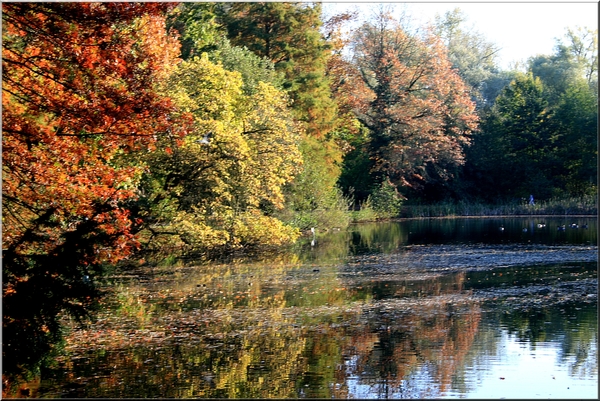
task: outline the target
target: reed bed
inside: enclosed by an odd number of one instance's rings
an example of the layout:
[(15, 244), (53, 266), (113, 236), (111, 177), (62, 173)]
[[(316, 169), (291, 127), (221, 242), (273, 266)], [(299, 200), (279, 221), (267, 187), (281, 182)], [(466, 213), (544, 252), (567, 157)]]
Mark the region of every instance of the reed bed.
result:
[(491, 205), (476, 203), (471, 203), (462, 201), (456, 202), (444, 202), (426, 205), (405, 205), (399, 217), (405, 218), (448, 217), (474, 216), (537, 215), (597, 215), (597, 197), (593, 196), (582, 197), (558, 198), (540, 201), (536, 201), (534, 205), (529, 205), (527, 201), (513, 202)]

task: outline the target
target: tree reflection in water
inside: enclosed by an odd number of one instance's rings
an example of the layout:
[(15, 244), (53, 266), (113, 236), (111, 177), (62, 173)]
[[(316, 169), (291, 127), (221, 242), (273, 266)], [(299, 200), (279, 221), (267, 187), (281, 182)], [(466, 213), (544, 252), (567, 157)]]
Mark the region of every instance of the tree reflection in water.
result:
[[(403, 246), (411, 231), (401, 227), (380, 232), (373, 226), (358, 234), (349, 232), (320, 238), (318, 247), (255, 263), (235, 262), (202, 266), (158, 269), (130, 278), (116, 278), (110, 287), (114, 290), (97, 322), (85, 329), (73, 328), (66, 345), (67, 355), (59, 360), (57, 367), (44, 373), (42, 384), (31, 396), (46, 397), (59, 396), (127, 398), (133, 397), (214, 398), (320, 398), (379, 397), (428, 398), (467, 393), (477, 384), (472, 375), (473, 366), (485, 366), (498, 351), (498, 328), (503, 327), (528, 342), (551, 341), (562, 345), (562, 361), (579, 354), (571, 369), (574, 375), (597, 375), (597, 364), (590, 363), (597, 334), (594, 305), (539, 309), (537, 315), (529, 312), (506, 314), (502, 306), (476, 296), (477, 292), (511, 285), (513, 275), (525, 285), (536, 281), (517, 267), (497, 267), (492, 280), (481, 271), (447, 270), (443, 267), (422, 269)], [(576, 272), (560, 266), (540, 272), (567, 278), (563, 271)], [(577, 278), (595, 278), (590, 267), (576, 269)]]

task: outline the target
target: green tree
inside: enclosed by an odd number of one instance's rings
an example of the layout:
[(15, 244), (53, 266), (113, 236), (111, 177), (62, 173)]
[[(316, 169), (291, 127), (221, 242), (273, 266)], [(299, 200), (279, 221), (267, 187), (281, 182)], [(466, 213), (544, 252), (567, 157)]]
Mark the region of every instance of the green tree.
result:
[(541, 55), (531, 58), (528, 63), (528, 68), (534, 76), (541, 78), (547, 92), (548, 100), (552, 106), (556, 105), (569, 86), (575, 84), (580, 80), (585, 80), (591, 90), (597, 94), (597, 32), (585, 29), (572, 30), (568, 29), (563, 39), (557, 39), (555, 51), (552, 55)]
[(580, 68), (572, 57), (567, 53), (562, 54), (546, 55), (539, 55), (529, 60), (529, 70), (534, 76), (539, 78), (544, 83), (547, 99), (551, 105), (556, 105), (561, 95), (566, 91), (569, 86), (578, 80), (582, 73)]
[(475, 134), (473, 146), (467, 150), (467, 161), (462, 182), (464, 191), (477, 198), (492, 202), (501, 199), (522, 198), (533, 192), (538, 198), (569, 195), (578, 196), (595, 192), (597, 183), (596, 163), (597, 157), (597, 112), (596, 57), (591, 51), (596, 46), (595, 37), (586, 29), (569, 30), (562, 40), (558, 39), (554, 54), (537, 56), (529, 59), (529, 74), (517, 74), (511, 84), (503, 89), (493, 109), (483, 112), (481, 130)]
[(250, 95), (255, 93), (259, 82), (268, 83), (279, 90), (283, 90), (284, 78), (282, 73), (275, 70), (274, 63), (270, 60), (264, 57), (262, 58), (249, 50), (245, 47), (232, 46), (230, 42), (227, 38), (223, 37), (215, 42), (214, 49), (207, 53), (210, 60), (216, 64), (220, 64), (226, 69), (230, 71), (236, 71), (241, 74), (243, 81), (243, 91)]
[(181, 45), (181, 57), (185, 60), (195, 56), (199, 56), (204, 52), (212, 50), (218, 41), (225, 33), (221, 26), (217, 23), (215, 9), (217, 3), (207, 2), (182, 2), (169, 13), (167, 21), (167, 28), (172, 29), (178, 32)]
[(337, 106), (331, 95), (330, 81), (326, 73), (327, 64), (331, 49), (321, 33), (321, 8), (319, 4), (297, 3), (264, 3), (222, 3), (217, 10), (218, 19), (226, 29), (232, 45), (247, 48), (258, 56), (272, 61), (276, 71), (283, 74), (283, 87), (290, 95), (293, 114), (305, 134), (301, 148), (304, 162), (302, 170), (287, 188), (288, 208), (291, 213), (285, 213), (285, 219), (303, 228), (309, 225), (328, 225), (333, 216), (327, 217), (328, 211), (337, 216), (342, 200), (336, 185), (340, 172), (342, 153), (336, 127), (338, 115)]
[(348, 208), (348, 203), (337, 186), (341, 162), (339, 150), (333, 141), (325, 142), (312, 137), (304, 137), (300, 145), (300, 149), (302, 154), (303, 168), (296, 178), (286, 188), (286, 206), (284, 212), (279, 214), (283, 221), (289, 222), (301, 229), (307, 229), (311, 227), (322, 227), (326, 229), (334, 227), (345, 227), (349, 223)]
[[(533, 193), (542, 198), (549, 197), (553, 186), (552, 177), (548, 173), (548, 167), (553, 163), (552, 152), (552, 141), (550, 127), (551, 113), (544, 92), (544, 87), (540, 79), (529, 73), (520, 75), (508, 86), (503, 90), (496, 102), (497, 131), (493, 135), (500, 135), (504, 146), (495, 149), (508, 159), (503, 170), (512, 177), (511, 184), (503, 189), (504, 196), (512, 197), (523, 197)], [(498, 167), (498, 162), (492, 165)]]
[(306, 131), (310, 135), (322, 138), (332, 128), (336, 115), (336, 106), (331, 98), (328, 80), (325, 75), (325, 69), (329, 52), (328, 46), (321, 33), (321, 9), (320, 4), (263, 2), (249, 3), (221, 3), (217, 9), (217, 13), (220, 23), (226, 28), (228, 37), (233, 45), (247, 48), (261, 57), (265, 57), (273, 62), (277, 71), (281, 71), (285, 77), (284, 88), (290, 92), (296, 117), (305, 124)]
[(342, 170), (338, 182), (338, 184), (344, 193), (352, 197), (354, 202), (359, 204), (367, 200), (368, 196), (370, 195), (377, 184), (371, 175), (372, 162), (369, 156), (369, 131), (365, 128), (361, 128), (358, 134), (352, 136), (348, 142), (352, 149), (345, 154), (342, 166)]
[(598, 102), (597, 97), (590, 88), (586, 81), (581, 80), (566, 89), (560, 98), (554, 113), (553, 135), (554, 167), (551, 174), (556, 180), (559, 189), (573, 196), (578, 196), (597, 193), (597, 156)]
[(378, 216), (384, 218), (395, 217), (400, 214), (402, 202), (405, 198), (399, 194), (395, 185), (391, 183), (389, 179), (385, 179), (378, 188), (374, 190), (370, 197), (370, 202), (374, 210)]
[(545, 56), (538, 56), (529, 60), (529, 68), (532, 74), (543, 81), (545, 96), (553, 113), (551, 128), (553, 145), (550, 151), (553, 156), (552, 175), (555, 179), (555, 191), (577, 196), (595, 190), (597, 175), (595, 168), (597, 153), (597, 70), (597, 32), (583, 28), (567, 29), (563, 38), (557, 39), (554, 54)]
[(593, 30), (586, 28), (578, 27), (574, 29), (569, 28), (563, 38), (557, 41), (557, 49), (559, 54), (569, 54), (581, 70), (585, 79), (590, 86), (597, 86), (598, 78), (598, 47), (597, 40), (598, 34), (597, 30)]
[[(446, 12), (443, 16), (437, 15), (434, 26), (434, 33), (441, 38), (448, 50), (448, 59), (457, 70), (461, 78), (470, 89), (471, 95), (478, 108), (490, 107), (493, 103), (500, 90), (498, 78), (502, 76), (497, 64), (497, 54), (500, 49), (497, 45), (486, 40), (484, 36), (473, 28), (465, 27), (466, 17), (458, 7), (450, 11)], [(510, 80), (503, 80), (504, 85), (509, 84)]]

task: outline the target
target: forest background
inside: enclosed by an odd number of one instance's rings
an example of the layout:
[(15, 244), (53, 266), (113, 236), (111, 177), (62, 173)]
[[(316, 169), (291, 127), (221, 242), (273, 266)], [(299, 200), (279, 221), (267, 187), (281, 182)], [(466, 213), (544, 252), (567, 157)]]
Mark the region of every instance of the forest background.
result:
[[(98, 279), (114, 269), (172, 262), (179, 258), (209, 259), (233, 252), (265, 251), (293, 244), (305, 231), (340, 229), (355, 221), (401, 216), (428, 205), (450, 204), (456, 213), (494, 213), (510, 204), (512, 212), (566, 212), (564, 205), (575, 202), (584, 212), (597, 212), (597, 31), (575, 27), (557, 41), (554, 53), (530, 58), (522, 70), (503, 70), (497, 65), (497, 46), (465, 25), (465, 18), (459, 9), (440, 15), (431, 26), (410, 26), (407, 18), (384, 6), (363, 22), (350, 12), (324, 18), (318, 3), (3, 3), (2, 191), (3, 255), (3, 373), (7, 381), (28, 377), (46, 363), (61, 340), (60, 316), (67, 313), (83, 321), (99, 304)], [(526, 206), (530, 194), (536, 194), (537, 208)]]

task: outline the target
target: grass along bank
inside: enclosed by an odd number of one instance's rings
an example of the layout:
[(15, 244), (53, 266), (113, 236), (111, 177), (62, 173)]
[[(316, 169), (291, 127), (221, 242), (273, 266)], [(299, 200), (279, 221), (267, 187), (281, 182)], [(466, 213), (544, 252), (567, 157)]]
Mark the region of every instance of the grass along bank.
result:
[(558, 199), (557, 198), (546, 200), (536, 201), (534, 205), (529, 205), (526, 201), (489, 205), (478, 203), (471, 203), (462, 201), (456, 202), (445, 202), (428, 205), (404, 205), (399, 217), (409, 218), (422, 217), (443, 217), (466, 216), (490, 216), (511, 215), (515, 216), (524, 215), (597, 215), (597, 196), (586, 196), (584, 197), (574, 197)]
[(432, 204), (404, 204), (395, 216), (388, 213), (380, 213), (368, 202), (361, 204), (359, 210), (351, 212), (352, 222), (358, 222), (373, 221), (397, 217), (404, 218), (455, 217), (480, 216), (509, 216), (532, 215), (597, 215), (597, 196), (588, 195), (581, 197), (555, 198), (547, 200), (536, 201), (534, 205), (529, 205), (527, 201), (509, 202), (492, 205), (480, 203), (474, 203), (462, 201), (454, 202), (443, 202)]

